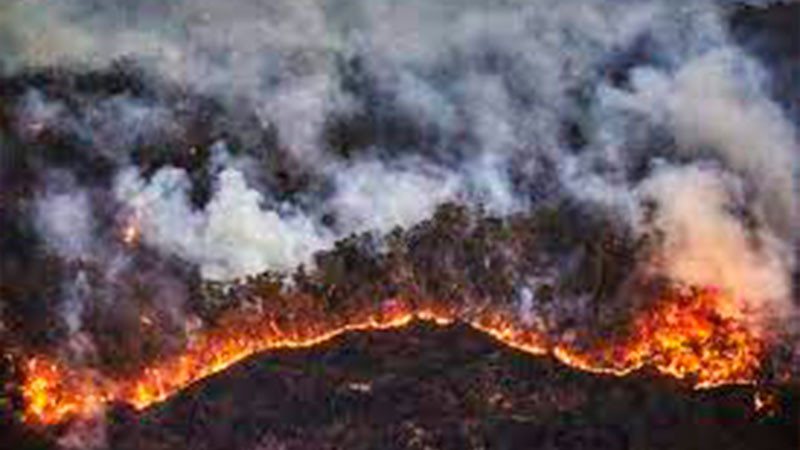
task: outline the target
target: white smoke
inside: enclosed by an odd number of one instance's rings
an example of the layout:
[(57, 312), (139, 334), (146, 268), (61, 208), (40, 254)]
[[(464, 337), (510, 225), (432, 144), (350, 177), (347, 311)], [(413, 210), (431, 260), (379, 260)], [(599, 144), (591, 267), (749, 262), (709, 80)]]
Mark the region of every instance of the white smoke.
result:
[(742, 210), (745, 202), (742, 183), (733, 175), (721, 171), (717, 166), (695, 166), (659, 167), (653, 176), (641, 185), (639, 193), (642, 199), (654, 200), (657, 204), (657, 210), (652, 227), (663, 234), (664, 240), (661, 252), (661, 269), (672, 278), (688, 285), (717, 287), (733, 296), (742, 310), (762, 317), (781, 317), (791, 309), (791, 254), (782, 242), (767, 228), (746, 229), (743, 225), (741, 217), (736, 217), (735, 211)]
[[(793, 244), (797, 214), (796, 160), (800, 149), (793, 126), (766, 94), (768, 77), (752, 59), (733, 47), (720, 46), (687, 60), (671, 73), (650, 67), (637, 69), (632, 75), (630, 91), (608, 88), (603, 91), (602, 103), (633, 115), (621, 122), (624, 127), (665, 128), (676, 140), (674, 149), (681, 156), (702, 162), (679, 166), (662, 166), (635, 188), (639, 196), (629, 197), (629, 184), (607, 183), (592, 177), (594, 188), (580, 187), (585, 197), (596, 197), (605, 191), (629, 212), (632, 197), (635, 202), (655, 199), (657, 206), (655, 226), (666, 238), (661, 256), (664, 270), (672, 278), (689, 284), (718, 286), (735, 296), (746, 309), (770, 316), (786, 315), (792, 304), (791, 274), (796, 269)], [(572, 176), (579, 183), (584, 178)], [(634, 216), (648, 213), (642, 210)]]
[(705, 54), (689, 61), (673, 76), (649, 69), (636, 72), (633, 82), (635, 93), (626, 99), (631, 107), (648, 116), (657, 123), (663, 123), (673, 130), (678, 140), (678, 150), (690, 154), (710, 153), (724, 160), (726, 166), (753, 181), (757, 190), (759, 212), (782, 237), (790, 237), (797, 212), (793, 177), (797, 170), (795, 160), (799, 151), (794, 130), (777, 106), (765, 94), (766, 76), (754, 62), (739, 51), (724, 49)]
[(327, 206), (336, 214), (340, 222), (337, 227), (346, 233), (368, 231), (374, 230), (383, 233), (389, 232), (395, 227), (408, 227), (431, 216), (439, 204), (455, 198), (457, 194), (459, 181), (454, 174), (417, 162), (408, 162), (395, 169), (387, 167), (376, 161), (362, 162), (336, 170), (333, 178), (338, 189)]
[(147, 182), (133, 169), (123, 172), (116, 182), (117, 198), (132, 209), (145, 240), (149, 244), (199, 264), (203, 275), (210, 279), (223, 280), (260, 272), (266, 269), (289, 270), (300, 263), (310, 261), (313, 252), (330, 245), (331, 239), (305, 216), (288, 208), (284, 213), (262, 208), (263, 196), (248, 186), (241, 172), (234, 169), (225, 169), (219, 175), (215, 192), (203, 211), (193, 209), (188, 198), (190, 184), (185, 171), (174, 168), (165, 168), (160, 170)]
[[(116, 197), (127, 206), (146, 244), (199, 264), (203, 277), (216, 280), (228, 280), (269, 270), (290, 271), (301, 264), (312, 265), (314, 252), (330, 247), (334, 241), (353, 233), (372, 231), (387, 233), (395, 227), (408, 227), (432, 215), (438, 204), (458, 198), (460, 180), (454, 175), (432, 166), (425, 171), (418, 162), (387, 167), (375, 160), (329, 169), (337, 189), (323, 207), (337, 218), (333, 228), (322, 225), (321, 217), (304, 212), (286, 204), (271, 206), (260, 192), (249, 186), (242, 172), (233, 167), (223, 167), (217, 175), (215, 188), (209, 203), (201, 210), (194, 208), (189, 201), (190, 180), (184, 170), (176, 168), (162, 168), (147, 181), (134, 168), (125, 171), (116, 180)], [(229, 160), (228, 165), (235, 166), (237, 160)]]
[[(116, 182), (116, 196), (140, 218), (144, 243), (198, 264), (207, 278), (228, 279), (269, 269), (290, 270), (349, 233), (409, 226), (430, 216), (438, 205), (449, 200), (481, 205), (497, 215), (532, 207), (532, 193), (518, 190), (514, 178), (541, 176), (539, 159), (554, 161), (559, 183), (571, 194), (607, 206), (645, 233), (641, 201), (654, 199), (658, 208), (653, 225), (664, 233), (664, 271), (685, 282), (721, 285), (749, 301), (788, 303), (796, 218), (798, 136), (790, 123), (767, 94), (768, 77), (755, 61), (733, 45), (725, 29), (724, 8), (714, 1), (620, 1), (579, 0), (427, 2), (282, 0), (270, 2), (238, 0), (221, 3), (211, 0), (129, 3), (28, 0), (0, 6), (12, 56), (3, 59), (5, 71), (64, 63), (100, 68), (121, 57), (131, 57), (163, 77), (233, 105), (254, 108), (264, 128), (277, 128), (280, 149), (332, 187), (312, 200), (313, 209), (277, 200), (252, 181), (252, 172), (230, 163), (219, 171), (211, 201), (199, 210), (189, 202), (190, 179), (182, 169), (162, 168), (147, 180), (133, 168), (120, 173)], [(400, 149), (382, 142), (347, 159), (324, 149), (324, 130), (330, 116), (375, 118), (378, 134), (385, 122), (404, 120), (414, 124)], [(579, 154), (564, 142), (561, 128), (566, 117), (580, 124), (587, 141)], [(44, 219), (46, 233), (67, 253), (81, 252), (81, 242), (68, 243), (70, 233)], [(625, 83), (610, 82), (604, 71), (631, 53)], [(650, 167), (656, 157), (668, 157), (672, 164), (651, 174), (631, 175), (641, 158)], [(669, 135), (668, 150), (651, 148), (657, 135)], [(337, 218), (332, 228), (321, 224), (325, 212)], [(753, 225), (729, 211), (745, 208)], [(148, 124), (133, 113), (124, 123)], [(717, 167), (698, 166), (698, 160), (717, 161)], [(99, 127), (115, 135), (123, 127)]]

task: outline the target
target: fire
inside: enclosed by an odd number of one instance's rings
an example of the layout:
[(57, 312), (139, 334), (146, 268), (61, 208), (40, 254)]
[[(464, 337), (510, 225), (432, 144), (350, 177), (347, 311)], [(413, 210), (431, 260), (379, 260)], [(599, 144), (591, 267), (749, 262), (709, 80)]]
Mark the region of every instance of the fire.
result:
[(27, 363), (23, 394), (26, 404), (25, 420), (30, 423), (55, 424), (74, 416), (87, 416), (100, 410), (103, 404), (122, 401), (140, 410), (161, 401), (192, 383), (221, 371), (253, 354), (269, 350), (311, 347), (330, 340), (346, 332), (391, 329), (403, 327), (417, 319), (444, 326), (455, 322), (455, 315), (444, 308), (425, 308), (412, 310), (405, 304), (396, 305), (373, 314), (331, 322), (281, 323), (273, 317), (257, 318), (239, 316), (228, 319), (224, 326), (198, 334), (183, 353), (176, 358), (163, 361), (130, 378), (120, 379), (103, 378), (90, 371), (73, 370), (42, 358), (33, 358)]
[(779, 412), (781, 408), (779, 397), (773, 392), (772, 392), (762, 390), (755, 393), (753, 399), (754, 403), (753, 406), (756, 413), (762, 416), (770, 416)]
[(622, 376), (648, 365), (666, 375), (689, 380), (696, 388), (707, 388), (724, 384), (750, 384), (755, 382), (764, 348), (763, 341), (736, 316), (729, 314), (731, 300), (721, 292), (711, 289), (693, 289), (669, 294), (635, 320), (627, 337), (616, 342), (606, 342), (593, 349), (578, 349), (564, 343), (555, 342), (544, 334), (519, 325), (511, 316), (495, 311), (466, 313), (434, 303), (414, 306), (406, 302), (391, 300), (378, 312), (333, 319), (321, 315), (315, 320), (279, 320), (275, 317), (232, 317), (217, 328), (198, 333), (180, 356), (162, 361), (132, 377), (112, 380), (85, 370), (73, 370), (41, 358), (32, 358), (27, 365), (23, 393), (26, 403), (25, 420), (32, 423), (52, 424), (94, 413), (110, 402), (125, 402), (140, 410), (162, 401), (192, 383), (216, 373), (249, 356), (267, 350), (310, 347), (330, 340), (346, 332), (400, 328), (418, 320), (445, 326), (461, 320), (507, 345), (527, 353), (537, 355), (551, 354), (565, 364), (581, 370)]
[(744, 324), (737, 315), (731, 298), (714, 289), (694, 290), (688, 295), (679, 295), (661, 301), (653, 311), (641, 317), (636, 328), (637, 332), (629, 353), (635, 358), (646, 359), (661, 372), (680, 378), (692, 376), (699, 387), (710, 387), (733, 383), (741, 384), (750, 382), (755, 379), (764, 350), (762, 341), (756, 333)]
[(84, 416), (100, 410), (109, 399), (103, 395), (101, 390), (94, 384), (90, 373), (83, 373), (80, 378), (74, 378), (68, 369), (54, 362), (39, 358), (32, 358), (27, 363), (25, 369), (28, 375), (23, 392), (26, 408), (24, 419), (29, 422), (55, 423), (66, 417), (77, 415)]
[(141, 222), (138, 213), (134, 213), (126, 222), (121, 231), (121, 238), (123, 243), (129, 247), (136, 245), (141, 240)]
[(635, 320), (631, 336), (619, 343), (615, 343), (597, 350), (579, 352), (562, 345), (556, 346), (554, 353), (557, 358), (568, 365), (587, 371), (612, 374), (622, 376), (648, 365), (662, 373), (680, 379), (690, 379), (696, 388), (710, 388), (727, 384), (755, 384), (765, 347), (763, 339), (743, 321), (732, 299), (719, 290), (707, 288), (672, 292)]

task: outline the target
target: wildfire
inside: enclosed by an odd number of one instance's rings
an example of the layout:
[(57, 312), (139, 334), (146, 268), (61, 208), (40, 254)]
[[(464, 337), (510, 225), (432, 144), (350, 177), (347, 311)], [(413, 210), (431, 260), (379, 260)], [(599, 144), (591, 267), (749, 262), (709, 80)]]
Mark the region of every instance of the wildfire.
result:
[(707, 288), (672, 292), (657, 302), (651, 310), (645, 312), (636, 319), (631, 335), (620, 343), (614, 343), (595, 350), (580, 352), (563, 345), (555, 346), (554, 353), (557, 358), (568, 365), (587, 371), (612, 374), (622, 376), (648, 365), (662, 373), (680, 379), (691, 379), (693, 385), (698, 389), (714, 387), (727, 384), (754, 384), (759, 371), (761, 358), (765, 350), (763, 339), (742, 321), (731, 298), (716, 289)]
[(648, 362), (664, 373), (680, 378), (693, 377), (698, 387), (712, 387), (724, 384), (748, 384), (755, 379), (764, 350), (762, 340), (737, 317), (730, 298), (715, 289), (696, 290), (689, 295), (678, 295), (664, 300), (651, 312), (642, 316), (636, 328), (637, 332), (631, 345), (630, 354), (642, 362)]
[(81, 373), (79, 377), (74, 377), (70, 370), (54, 362), (39, 358), (32, 358), (27, 363), (25, 368), (27, 377), (23, 392), (26, 409), (24, 415), (24, 419), (29, 422), (56, 423), (67, 417), (75, 415), (80, 416), (90, 415), (96, 411), (100, 410), (105, 403), (110, 400), (94, 382), (93, 378), (89, 372)]
[(298, 321), (278, 320), (274, 317), (235, 317), (218, 328), (199, 333), (180, 356), (160, 362), (133, 377), (113, 380), (85, 370), (73, 370), (37, 357), (27, 363), (23, 393), (26, 403), (25, 420), (32, 423), (51, 424), (61, 422), (69, 418), (89, 415), (111, 402), (125, 402), (140, 410), (161, 401), (192, 383), (220, 371), (253, 354), (273, 349), (310, 347), (330, 340), (343, 333), (361, 330), (382, 330), (403, 327), (418, 319), (444, 326), (460, 320), (512, 347), (534, 355), (551, 354), (561, 362), (581, 370), (622, 376), (645, 366), (651, 366), (662, 373), (682, 379), (690, 379), (696, 388), (707, 388), (723, 384), (747, 384), (755, 382), (764, 346), (757, 334), (747, 328), (736, 316), (725, 313), (730, 307), (730, 299), (714, 289), (692, 289), (667, 295), (635, 320), (630, 334), (619, 342), (602, 343), (595, 349), (579, 350), (566, 344), (554, 342), (544, 334), (519, 325), (510, 316), (497, 312), (486, 311), (470, 317), (451, 308), (433, 304), (413, 307), (410, 303), (389, 301), (390, 306), (373, 313), (345, 318)]
[(253, 354), (269, 350), (310, 347), (330, 340), (346, 332), (402, 328), (417, 319), (444, 326), (455, 322), (455, 315), (444, 308), (426, 308), (411, 310), (408, 305), (392, 303), (390, 307), (376, 313), (334, 322), (315, 321), (283, 323), (272, 317), (262, 318), (239, 316), (229, 319), (224, 326), (198, 334), (190, 343), (185, 352), (176, 358), (160, 362), (134, 377), (122, 379), (103, 378), (90, 371), (73, 370), (43, 358), (33, 358), (27, 363), (23, 394), (26, 403), (25, 420), (30, 423), (53, 424), (61, 422), (70, 417), (91, 415), (109, 402), (125, 402), (139, 410), (163, 400), (193, 382), (219, 372)]

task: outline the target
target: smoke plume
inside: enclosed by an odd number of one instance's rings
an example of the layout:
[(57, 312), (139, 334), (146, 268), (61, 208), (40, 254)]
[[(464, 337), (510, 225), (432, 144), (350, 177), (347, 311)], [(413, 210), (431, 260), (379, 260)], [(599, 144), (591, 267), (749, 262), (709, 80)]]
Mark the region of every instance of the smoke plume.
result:
[[(800, 87), (784, 78), (786, 63), (751, 50), (767, 41), (739, 23), (738, 16), (778, 7), (767, 2), (632, 0), (449, 1), (285, 0), (72, 1), (24, 0), (0, 4), (0, 253), (2, 330), (23, 348), (45, 349), (82, 363), (122, 371), (180, 347), (195, 322), (213, 319), (214, 302), (201, 292), (210, 284), (240, 290), (239, 281), (268, 273), (285, 281), (284, 289), (307, 289), (310, 280), (342, 289), (341, 267), (372, 273), (362, 282), (400, 286), (404, 271), (435, 274), (463, 288), (464, 301), (504, 304), (530, 326), (558, 329), (597, 317), (598, 301), (612, 312), (632, 307), (622, 299), (642, 276), (721, 289), (736, 300), (736, 312), (766, 330), (777, 321), (791, 330), (797, 304), (799, 139), (797, 108), (787, 98), (798, 98)], [(611, 280), (593, 273), (594, 261), (615, 261)], [(416, 281), (431, 293), (450, 295), (443, 285)], [(623, 249), (607, 259), (606, 249)]]

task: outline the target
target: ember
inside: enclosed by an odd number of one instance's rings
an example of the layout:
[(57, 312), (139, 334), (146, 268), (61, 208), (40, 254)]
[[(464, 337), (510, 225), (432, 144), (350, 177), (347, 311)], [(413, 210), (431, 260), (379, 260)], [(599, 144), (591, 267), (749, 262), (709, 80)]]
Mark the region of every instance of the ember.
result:
[(133, 246), (137, 244), (141, 238), (140, 221), (137, 215), (132, 215), (123, 228), (121, 234), (121, 238), (123, 242), (128, 246)]

